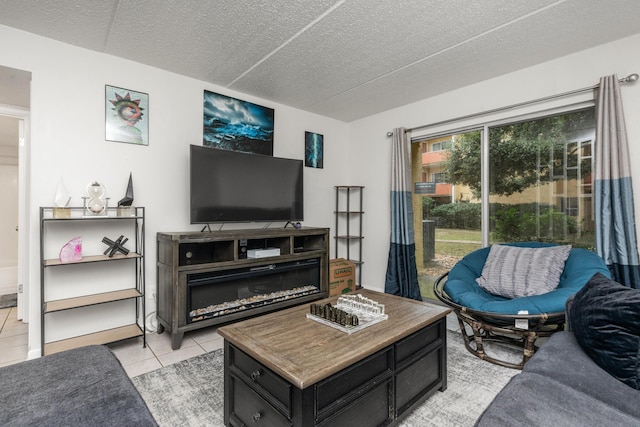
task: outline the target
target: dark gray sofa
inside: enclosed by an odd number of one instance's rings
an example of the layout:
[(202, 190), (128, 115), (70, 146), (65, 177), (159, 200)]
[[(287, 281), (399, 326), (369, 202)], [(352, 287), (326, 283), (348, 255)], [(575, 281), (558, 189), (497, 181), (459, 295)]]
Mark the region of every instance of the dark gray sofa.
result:
[(616, 379), (597, 365), (581, 348), (572, 332), (564, 331), (552, 335), (527, 363), (521, 373), (513, 377), (476, 422), (478, 427), (517, 426), (640, 426), (640, 392)]
[(111, 350), (104, 346), (87, 346), (23, 362), (18, 364), (0, 368), (0, 426), (156, 426), (157, 424), (137, 390)]
[[(638, 332), (639, 291), (619, 288), (608, 279), (595, 276), (576, 297), (582, 297), (579, 313), (572, 297), (567, 304), (567, 317), (569, 321), (569, 331), (556, 332), (540, 348), (528, 362), (521, 373), (512, 378), (475, 423), (477, 427), (519, 426), (640, 426), (640, 391), (637, 387), (640, 370), (640, 336)], [(580, 341), (584, 343), (591, 338), (591, 344), (586, 347), (596, 358), (601, 357), (598, 363), (582, 349)], [(610, 373), (621, 375), (624, 382)], [(602, 368), (607, 365), (609, 372)]]

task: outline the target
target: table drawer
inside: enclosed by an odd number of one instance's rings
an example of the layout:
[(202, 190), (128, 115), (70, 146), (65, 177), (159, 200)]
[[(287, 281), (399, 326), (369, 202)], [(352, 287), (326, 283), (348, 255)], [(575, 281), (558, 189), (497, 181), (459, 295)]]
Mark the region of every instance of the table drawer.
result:
[(246, 382), (253, 385), (252, 387), (258, 391), (263, 391), (278, 402), (282, 408), (284, 415), (290, 416), (291, 408), (291, 385), (276, 374), (251, 357), (231, 346), (230, 347), (231, 351), (230, 358), (230, 364), (235, 370), (236, 375), (243, 376)]
[(283, 416), (272, 406), (264, 399), (241, 380), (231, 375), (230, 380), (232, 383), (232, 391), (230, 413), (230, 419), (234, 425), (246, 426), (245, 425), (265, 427), (287, 426), (291, 426), (291, 422)]
[(441, 334), (445, 331), (441, 326), (440, 321), (434, 324), (416, 332), (400, 341), (395, 346), (395, 358), (397, 365), (415, 356), (419, 353), (432, 350), (427, 347), (433, 347), (441, 344), (442, 338)]
[(348, 405), (332, 413), (325, 419), (317, 423), (317, 427), (341, 427), (378, 426), (390, 424), (393, 420), (394, 415), (392, 410), (393, 406), (392, 398), (393, 394), (393, 383), (391, 377), (389, 379), (377, 385), (359, 398)]
[(441, 364), (442, 359), (441, 355), (442, 349), (438, 348), (420, 358), (412, 364), (396, 374), (396, 387), (395, 406), (398, 415), (402, 413), (414, 403), (426, 394), (431, 392), (441, 385), (442, 381), (443, 368)]
[(318, 418), (322, 418), (325, 412), (333, 412), (363, 394), (377, 382), (383, 381), (393, 376), (393, 350), (389, 348), (373, 355), (341, 371), (327, 379), (319, 382), (316, 386), (316, 410), (318, 414)]

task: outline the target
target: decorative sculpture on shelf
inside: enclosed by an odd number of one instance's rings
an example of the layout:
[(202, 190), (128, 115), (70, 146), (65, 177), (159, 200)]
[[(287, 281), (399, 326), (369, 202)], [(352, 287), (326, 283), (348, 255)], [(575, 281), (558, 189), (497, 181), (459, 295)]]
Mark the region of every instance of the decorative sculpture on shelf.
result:
[(61, 249), (59, 254), (59, 258), (62, 263), (66, 263), (77, 262), (82, 260), (82, 237), (77, 237), (72, 239), (64, 245)]
[(125, 195), (118, 203), (118, 216), (135, 216), (135, 210), (132, 205), (134, 199), (134, 195), (132, 179), (132, 174), (130, 173), (128, 184)]
[(101, 241), (109, 246), (104, 252), (104, 255), (107, 255), (108, 257), (112, 257), (118, 252), (122, 253), (125, 256), (129, 254), (129, 250), (124, 247), (124, 244), (129, 240), (122, 235), (115, 241), (113, 241), (105, 236)]
[(56, 194), (54, 199), (54, 203), (56, 207), (62, 208), (67, 207), (71, 197), (67, 191), (61, 179), (56, 190)]
[(53, 212), (54, 218), (70, 218), (70, 210), (67, 206), (71, 198), (65, 187), (61, 179), (56, 190), (56, 194), (54, 200), (54, 205)]
[(83, 197), (85, 206), (84, 207), (86, 216), (102, 216), (107, 214), (108, 202), (108, 198), (105, 197), (106, 191), (105, 187), (100, 183), (95, 181), (87, 186), (87, 191), (88, 197)]
[(126, 191), (125, 197), (121, 199), (118, 203), (118, 206), (132, 206), (132, 203), (134, 199), (134, 194), (132, 180), (132, 174), (130, 173), (128, 184)]

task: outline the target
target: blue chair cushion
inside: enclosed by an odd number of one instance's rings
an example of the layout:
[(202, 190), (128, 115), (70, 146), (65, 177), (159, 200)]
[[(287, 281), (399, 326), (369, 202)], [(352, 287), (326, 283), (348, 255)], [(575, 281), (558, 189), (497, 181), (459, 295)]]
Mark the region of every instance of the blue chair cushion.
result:
[[(461, 259), (449, 272), (444, 290), (451, 300), (460, 305), (474, 310), (498, 314), (515, 315), (520, 311), (525, 310), (532, 315), (547, 313), (558, 313), (564, 311), (567, 298), (580, 290), (594, 274), (599, 273), (610, 279), (611, 275), (604, 261), (598, 255), (585, 249), (572, 248), (568, 257), (557, 288), (545, 294), (511, 299), (491, 294), (483, 289), (476, 283), (476, 279), (481, 276), (483, 267), (491, 247), (485, 247), (472, 252)], [(546, 247), (556, 245), (551, 243), (531, 242), (515, 242), (507, 245), (525, 247)]]

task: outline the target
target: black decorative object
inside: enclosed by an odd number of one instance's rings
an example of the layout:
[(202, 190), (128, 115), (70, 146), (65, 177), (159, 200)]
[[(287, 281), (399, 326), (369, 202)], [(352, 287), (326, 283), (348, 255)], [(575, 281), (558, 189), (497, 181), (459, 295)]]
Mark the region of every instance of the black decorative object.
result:
[(310, 306), (310, 313), (315, 316), (317, 316), (334, 323), (337, 323), (343, 326), (358, 326), (359, 322), (357, 315), (345, 311), (333, 306), (329, 303), (323, 305), (312, 303)]
[(122, 235), (115, 241), (115, 242), (106, 237), (102, 238), (102, 242), (110, 246), (104, 251), (104, 255), (108, 255), (109, 257), (113, 257), (118, 251), (124, 255), (128, 255), (129, 250), (124, 247), (124, 244), (129, 240)]
[(130, 173), (128, 184), (126, 191), (125, 197), (121, 199), (118, 203), (118, 206), (132, 206), (133, 200), (134, 200), (134, 196), (132, 180), (132, 174)]

